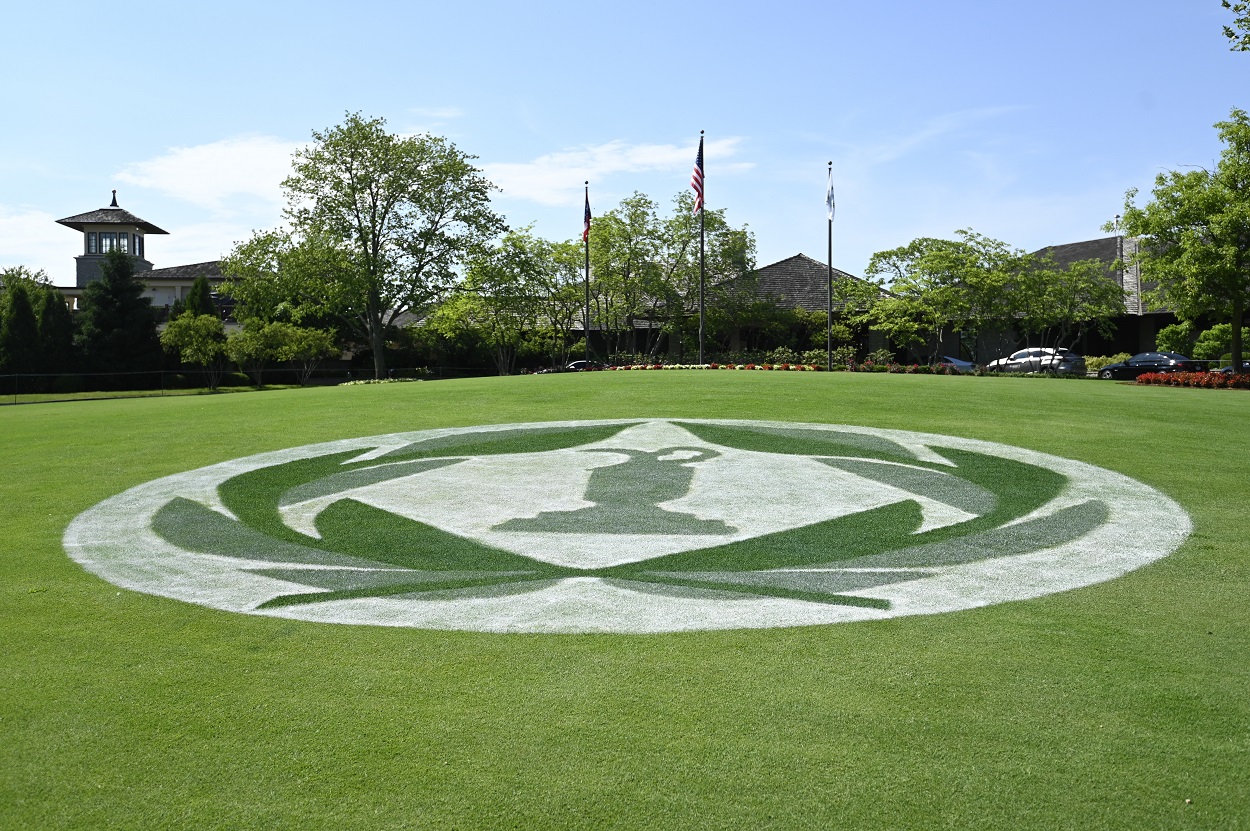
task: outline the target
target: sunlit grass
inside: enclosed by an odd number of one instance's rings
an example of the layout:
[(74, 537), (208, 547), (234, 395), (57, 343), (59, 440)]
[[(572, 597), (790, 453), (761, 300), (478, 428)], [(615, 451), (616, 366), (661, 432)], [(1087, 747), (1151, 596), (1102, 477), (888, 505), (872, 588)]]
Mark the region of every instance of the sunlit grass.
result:
[[(1250, 398), (1246, 393), (995, 378), (679, 371), (561, 375), (0, 407), (2, 548), (0, 583), (0, 828), (275, 828), (1250, 828), (1250, 603), (1250, 539), (1243, 510), (1250, 496), (1250, 454), (1243, 439)], [(457, 425), (642, 416), (769, 419), (887, 427), (987, 439), (1087, 461), (1131, 476), (1167, 493), (1191, 512), (1196, 532), (1176, 554), (1115, 581), (1059, 595), (951, 614), (821, 627), (645, 636), (490, 635), (311, 624), (227, 613), (118, 589), (82, 571), (60, 548), (71, 518), (100, 500), (153, 478), (249, 454), (330, 439)]]

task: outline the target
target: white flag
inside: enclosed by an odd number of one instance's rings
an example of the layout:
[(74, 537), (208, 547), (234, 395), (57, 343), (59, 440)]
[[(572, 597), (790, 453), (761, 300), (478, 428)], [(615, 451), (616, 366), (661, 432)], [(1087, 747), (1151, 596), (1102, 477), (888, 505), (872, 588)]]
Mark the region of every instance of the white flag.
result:
[(833, 184), (832, 179), (832, 171), (830, 167), (828, 171), (828, 177), (826, 198), (827, 212), (828, 218), (831, 222), (834, 218), (835, 208), (835, 201)]

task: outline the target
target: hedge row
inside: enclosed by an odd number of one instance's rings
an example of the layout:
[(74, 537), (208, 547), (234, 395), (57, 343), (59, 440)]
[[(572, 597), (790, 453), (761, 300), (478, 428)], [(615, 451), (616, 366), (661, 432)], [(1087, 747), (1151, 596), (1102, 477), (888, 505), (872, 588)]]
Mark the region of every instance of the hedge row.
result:
[(1237, 389), (1250, 390), (1250, 374), (1227, 374), (1219, 372), (1175, 372), (1171, 373), (1146, 373), (1137, 377), (1136, 383), (1143, 385), (1160, 385), (1215, 389)]

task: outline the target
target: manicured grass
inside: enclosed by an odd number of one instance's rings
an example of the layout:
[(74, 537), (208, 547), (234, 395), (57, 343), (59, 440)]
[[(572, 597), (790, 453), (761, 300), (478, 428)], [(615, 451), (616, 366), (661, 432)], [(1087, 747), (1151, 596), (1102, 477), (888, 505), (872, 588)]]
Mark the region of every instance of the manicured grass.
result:
[[(1244, 434), (1250, 394), (1088, 382), (857, 374), (664, 372), (578, 374), (39, 405), (0, 409), (4, 457), (0, 509), (4, 530), (0, 576), (0, 828), (170, 828), (1250, 828), (1250, 534), (1245, 523), (1250, 461)], [(453, 425), (638, 416), (771, 419), (890, 427), (980, 438), (1071, 457), (1116, 470), (1164, 491), (1191, 512), (1196, 532), (1175, 555), (1117, 580), (1067, 593), (958, 613), (823, 627), (662, 635), (488, 635), (301, 623), (221, 612), (115, 588), (80, 569), (61, 549), (61, 536), (72, 517), (104, 498), (156, 477), (252, 453), (338, 438)]]

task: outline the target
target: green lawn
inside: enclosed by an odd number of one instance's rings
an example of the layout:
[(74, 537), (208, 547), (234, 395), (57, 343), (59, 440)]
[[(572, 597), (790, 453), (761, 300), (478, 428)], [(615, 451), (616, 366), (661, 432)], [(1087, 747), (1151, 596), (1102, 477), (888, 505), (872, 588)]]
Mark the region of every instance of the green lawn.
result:
[[(1078, 381), (854, 374), (672, 372), (561, 375), (0, 407), (2, 558), (0, 585), (0, 827), (7, 829), (313, 828), (1250, 828), (1250, 456), (1245, 437), (1250, 394)], [(889, 427), (986, 439), (1087, 461), (1133, 477), (1166, 493), (1191, 512), (1195, 533), (1175, 555), (1119, 579), (1073, 592), (957, 613), (834, 626), (658, 635), (492, 635), (304, 623), (222, 612), (119, 589), (85, 572), (64, 554), (60, 538), (75, 515), (110, 495), (157, 477), (253, 453), (332, 439), (455, 425), (640, 416), (770, 419)]]

